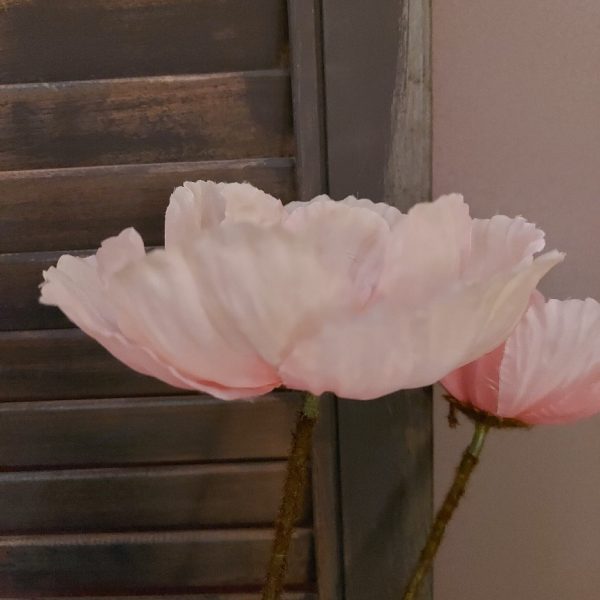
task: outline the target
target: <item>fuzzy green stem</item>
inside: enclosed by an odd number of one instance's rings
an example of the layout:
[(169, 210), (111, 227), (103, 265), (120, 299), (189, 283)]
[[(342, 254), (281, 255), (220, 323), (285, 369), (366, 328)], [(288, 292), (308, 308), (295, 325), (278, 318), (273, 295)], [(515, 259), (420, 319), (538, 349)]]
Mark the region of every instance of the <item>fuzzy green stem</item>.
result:
[(308, 468), (310, 460), (313, 433), (319, 411), (319, 397), (307, 393), (302, 411), (298, 415), (290, 454), (288, 460), (286, 478), (283, 495), (275, 525), (275, 536), (262, 595), (262, 600), (279, 600), (282, 592), (287, 568), (287, 560), (294, 527), (299, 518), (306, 495), (308, 480)]
[(425, 577), (429, 571), (444, 536), (446, 528), (464, 494), (470, 477), (478, 462), (490, 425), (485, 422), (475, 422), (475, 429), (472, 440), (464, 452), (451, 486), (442, 505), (437, 514), (425, 545), (420, 555), (418, 563), (412, 575), (402, 600), (415, 600)]

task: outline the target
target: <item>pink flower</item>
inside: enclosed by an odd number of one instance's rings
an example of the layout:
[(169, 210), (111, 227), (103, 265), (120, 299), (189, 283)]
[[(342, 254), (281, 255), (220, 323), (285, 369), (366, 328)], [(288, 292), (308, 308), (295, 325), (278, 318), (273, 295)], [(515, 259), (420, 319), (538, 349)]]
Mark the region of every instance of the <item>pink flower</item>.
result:
[(541, 294), (536, 294), (530, 307), (507, 341), (497, 349), (469, 364), (458, 369), (443, 379), (442, 384), (458, 401), (499, 417), (515, 419), (528, 424), (564, 423), (588, 417), (600, 411), (600, 304), (593, 299), (560, 301), (552, 300), (545, 302)]
[(218, 184), (200, 181), (175, 189), (166, 215), (165, 248), (146, 253), (140, 236), (131, 228), (104, 242), (95, 256), (83, 259), (67, 255), (44, 274), (41, 302), (59, 306), (68, 317), (130, 367), (179, 387), (199, 390), (227, 399), (259, 395), (281, 385), (318, 394), (328, 390), (347, 398), (370, 399), (399, 389), (431, 384), (453, 369), (491, 350), (506, 338), (526, 308), (530, 296), (541, 277), (564, 257), (558, 251), (532, 258), (544, 246), (543, 233), (524, 220), (497, 216), (489, 220), (471, 219), (461, 196), (455, 195), (415, 206), (407, 215), (388, 205), (350, 197), (337, 203), (322, 195), (308, 203), (292, 203), (284, 207), (279, 201), (247, 184)]

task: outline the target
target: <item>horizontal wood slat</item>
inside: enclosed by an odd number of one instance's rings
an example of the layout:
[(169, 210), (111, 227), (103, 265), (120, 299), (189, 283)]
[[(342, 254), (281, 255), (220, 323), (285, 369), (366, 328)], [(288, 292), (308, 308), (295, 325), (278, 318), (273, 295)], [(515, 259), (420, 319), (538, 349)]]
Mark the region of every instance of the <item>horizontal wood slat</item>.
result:
[(122, 465), (132, 464), (205, 462), (284, 458), (288, 454), (295, 415), (301, 404), (301, 394), (287, 392), (267, 395), (255, 401), (222, 401), (206, 396), (190, 396), (0, 403), (0, 465), (13, 469), (65, 466)]
[(247, 181), (286, 202), (294, 199), (294, 177), (293, 160), (285, 158), (272, 159), (132, 165), (30, 171), (0, 172), (0, 253), (13, 252), (96, 248), (102, 240), (116, 234), (125, 227), (134, 226), (142, 235), (147, 244), (156, 246), (163, 245), (164, 214), (170, 195), (175, 187), (189, 180), (207, 179), (216, 181), (239, 182)]
[[(274, 522), (285, 475), (286, 461), (259, 463), (134, 468), (69, 470), (33, 472), (0, 473), (0, 531), (5, 534), (94, 531), (153, 530), (269, 525)], [(308, 504), (305, 500), (302, 523), (306, 524)]]
[(0, 59), (0, 82), (57, 81), (151, 75), (251, 70), (274, 67), (281, 64), (286, 47), (285, 2), (281, 0), (115, 0), (4, 0), (0, 7), (0, 38), (3, 44)]
[[(30, 597), (43, 594), (97, 594), (170, 592), (225, 587), (231, 589), (261, 585), (273, 533), (269, 530), (246, 529), (158, 533), (34, 536), (0, 537), (0, 589), (3, 595), (25, 593)], [(287, 583), (291, 585), (305, 585), (313, 579), (311, 531), (299, 529), (295, 534), (290, 555)]]
[(97, 343), (77, 329), (22, 332), (0, 332), (0, 400), (13, 400), (89, 398), (125, 396), (163, 395), (182, 392), (153, 378), (136, 373), (115, 359)]
[(9, 85), (0, 87), (0, 170), (14, 170), (138, 163), (215, 160), (291, 155), (292, 147), (289, 77), (287, 72), (275, 70), (212, 75), (165, 77), (40, 84)]

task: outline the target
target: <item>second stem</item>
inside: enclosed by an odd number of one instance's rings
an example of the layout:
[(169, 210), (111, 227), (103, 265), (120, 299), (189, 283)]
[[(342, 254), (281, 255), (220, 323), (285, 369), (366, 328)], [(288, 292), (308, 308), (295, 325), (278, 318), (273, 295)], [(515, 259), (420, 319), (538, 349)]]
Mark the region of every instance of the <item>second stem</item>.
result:
[(476, 421), (475, 430), (470, 444), (464, 452), (460, 463), (456, 471), (455, 477), (442, 505), (437, 514), (425, 545), (422, 551), (417, 565), (412, 575), (402, 600), (415, 600), (425, 577), (429, 571), (442, 540), (447, 526), (465, 492), (467, 484), (473, 471), (478, 463), (480, 454), (488, 431), (490, 427), (488, 423)]

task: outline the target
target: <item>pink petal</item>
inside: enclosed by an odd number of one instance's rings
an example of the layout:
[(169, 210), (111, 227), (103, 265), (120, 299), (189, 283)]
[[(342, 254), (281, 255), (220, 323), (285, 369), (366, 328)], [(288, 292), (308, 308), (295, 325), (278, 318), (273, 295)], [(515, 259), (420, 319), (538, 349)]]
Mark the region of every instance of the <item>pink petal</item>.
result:
[(202, 230), (216, 226), (223, 222), (246, 222), (264, 226), (271, 226), (280, 222), (284, 214), (281, 202), (272, 196), (247, 183), (217, 183), (202, 180), (195, 182), (187, 182), (173, 192), (166, 214), (165, 223), (165, 247), (168, 249), (177, 245), (191, 243), (198, 238)]
[(532, 306), (506, 343), (506, 348), (500, 371), (500, 390), (498, 411), (501, 416), (510, 416), (532, 423), (558, 423), (578, 419), (600, 411), (600, 304), (591, 299), (562, 301), (550, 300), (544, 306), (537, 303)]
[(284, 216), (283, 206), (280, 200), (247, 183), (219, 183), (217, 187), (225, 200), (226, 207), (225, 212), (225, 221), (233, 223), (250, 223), (266, 227), (279, 224)]
[[(502, 343), (498, 348), (455, 370), (440, 381), (452, 397), (459, 401), (476, 407), (491, 414), (498, 414), (498, 404), (500, 369), (505, 349), (505, 343)], [(530, 306), (543, 306), (545, 302), (544, 296), (535, 289), (530, 298)]]
[(97, 267), (99, 276), (104, 279), (124, 268), (133, 262), (144, 258), (146, 253), (143, 241), (138, 232), (134, 228), (129, 228), (124, 230), (117, 236), (109, 238), (103, 241), (100, 248), (96, 254)]
[(563, 259), (563, 254), (552, 252), (538, 258), (530, 265), (516, 271), (501, 274), (477, 284), (456, 288), (452, 293), (428, 306), (405, 308), (392, 296), (388, 296), (359, 314), (348, 310), (327, 322), (318, 334), (307, 338), (297, 345), (279, 370), (285, 386), (319, 393), (330, 391), (344, 397), (359, 399), (375, 398), (399, 389), (430, 385), (455, 369), (496, 348), (509, 335), (526, 308), (532, 291), (543, 275)]
[(448, 196), (444, 196), (431, 203), (421, 203), (413, 206), (405, 217), (398, 221), (391, 234), (391, 240), (379, 288), (379, 293), (396, 295), (398, 304), (416, 306), (428, 302), (437, 294), (446, 292), (449, 287), (459, 282), (463, 266), (469, 251), (471, 222), (468, 207), (464, 202), (462, 196), (455, 194)]
[(134, 230), (125, 230), (119, 236), (106, 240), (96, 256), (82, 258), (65, 255), (61, 257), (56, 267), (52, 267), (44, 273), (45, 281), (41, 288), (41, 303), (59, 307), (69, 319), (97, 341), (118, 359), (134, 370), (152, 376), (176, 387), (187, 389), (195, 389), (225, 399), (248, 397), (260, 395), (271, 390), (274, 386), (267, 386), (231, 389), (213, 381), (187, 377), (171, 365), (159, 358), (157, 354), (147, 347), (134, 343), (125, 336), (118, 327), (116, 309), (104, 283), (108, 277), (137, 262), (144, 253), (143, 243)]
[(94, 338), (112, 354), (131, 368), (139, 372), (152, 375), (176, 387), (190, 388), (190, 386), (156, 358), (152, 353), (132, 344), (122, 335), (117, 326), (115, 312), (107, 296), (92, 260), (65, 255), (60, 258), (58, 265), (44, 272), (45, 283), (41, 286), (41, 296), (40, 301), (44, 304), (58, 306), (66, 316), (87, 334)]
[(502, 345), (478, 359), (466, 365), (455, 370), (440, 381), (452, 397), (465, 404), (471, 405), (492, 414), (497, 414), (499, 383), (499, 371), (504, 352), (504, 343)]
[(512, 268), (518, 265), (523, 261), (530, 263), (534, 254), (542, 250), (545, 246), (544, 232), (538, 229), (532, 224), (519, 217), (512, 219), (503, 215), (498, 215), (486, 220), (474, 219), (472, 224), (471, 241), (471, 249), (468, 260), (465, 265), (463, 276), (466, 280), (478, 280), (503, 270)]
[(314, 204), (320, 204), (325, 205), (331, 202), (351, 208), (360, 208), (373, 212), (385, 220), (390, 228), (396, 225), (399, 221), (405, 217), (398, 209), (384, 202), (374, 202), (365, 198), (357, 198), (354, 196), (348, 196), (340, 201), (335, 201), (325, 194), (321, 194), (307, 202), (299, 201), (290, 202), (283, 208), (287, 214), (291, 214), (299, 209), (305, 209)]
[(405, 217), (400, 210), (384, 202), (379, 202), (375, 203), (368, 199), (364, 198), (359, 199), (353, 196), (349, 196), (338, 202), (350, 207), (356, 207), (366, 209), (376, 213), (386, 221), (391, 228), (397, 225), (399, 221)]
[(110, 292), (118, 306), (120, 329), (131, 339), (154, 350), (156, 354), (190, 378), (209, 379), (230, 387), (276, 386), (280, 384), (276, 368), (295, 341), (315, 329), (331, 310), (336, 309), (345, 295), (336, 284), (336, 277), (320, 267), (317, 255), (301, 241), (284, 232), (242, 224), (207, 230), (197, 242), (179, 250), (153, 251), (146, 260), (119, 274), (111, 281)]
[(216, 183), (208, 181), (199, 181), (195, 182), (185, 182), (183, 186), (177, 187), (171, 196), (170, 202), (167, 208), (165, 218), (165, 245), (167, 249), (180, 245), (194, 242), (199, 236), (203, 229), (216, 226), (223, 220), (225, 213), (225, 205)]
[(312, 246), (324, 268), (334, 276), (346, 278), (358, 305), (363, 305), (368, 301), (379, 280), (390, 234), (389, 224), (375, 211), (348, 203), (334, 201), (325, 196), (321, 196), (308, 203), (298, 204), (289, 214), (283, 225), (285, 230), (292, 232)]

